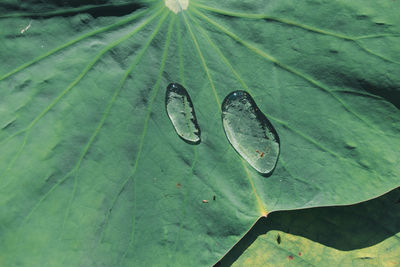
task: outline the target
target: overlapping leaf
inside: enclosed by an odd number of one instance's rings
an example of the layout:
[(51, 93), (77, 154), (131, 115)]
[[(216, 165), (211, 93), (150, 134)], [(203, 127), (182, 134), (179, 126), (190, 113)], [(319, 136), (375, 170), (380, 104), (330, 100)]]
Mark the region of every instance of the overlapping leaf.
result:
[[(278, 266), (396, 266), (400, 264), (400, 248), (399, 244), (400, 226), (400, 207), (399, 202), (400, 190), (396, 189), (376, 199), (350, 206), (320, 208), (297, 211), (287, 211), (274, 213), (267, 219), (261, 219), (256, 225), (236, 247), (220, 262), (218, 266)], [(255, 240), (251, 245), (247, 242)], [(239, 253), (245, 249), (244, 254)]]

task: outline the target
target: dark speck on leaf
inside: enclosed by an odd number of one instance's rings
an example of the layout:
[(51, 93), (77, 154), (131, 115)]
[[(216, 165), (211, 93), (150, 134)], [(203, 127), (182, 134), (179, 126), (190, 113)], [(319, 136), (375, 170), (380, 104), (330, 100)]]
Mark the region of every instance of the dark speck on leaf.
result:
[(216, 200), (216, 196), (214, 194), (213, 198), (214, 202)]
[(278, 235), (276, 240), (279, 245), (281, 242), (281, 238), (279, 234)]
[(293, 260), (295, 258), (291, 255), (289, 255), (288, 258), (289, 260)]

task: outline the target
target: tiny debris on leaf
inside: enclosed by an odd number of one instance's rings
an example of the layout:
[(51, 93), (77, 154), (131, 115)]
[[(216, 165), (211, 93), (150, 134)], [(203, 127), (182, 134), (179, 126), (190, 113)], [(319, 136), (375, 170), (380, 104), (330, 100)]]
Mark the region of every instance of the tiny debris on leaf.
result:
[(359, 257), (359, 259), (363, 260), (367, 260), (372, 259), (374, 258), (368, 257)]
[(203, 203), (208, 203), (208, 200), (202, 200)]
[(28, 25), (24, 28), (20, 30), (20, 33), (23, 34), (31, 27), (32, 23), (32, 21), (30, 21)]
[(214, 195), (213, 198), (214, 202), (216, 199), (216, 195)]
[(302, 253), (300, 252), (297, 254), (300, 256), (302, 256)]
[(279, 245), (281, 242), (281, 238), (279, 234), (278, 235), (276, 240)]
[(181, 188), (182, 185), (179, 183), (177, 183), (176, 186), (177, 188)]
[(258, 150), (255, 151), (259, 154), (260, 154), (261, 159), (263, 157), (264, 157), (265, 154), (263, 154), (265, 153)]
[(295, 258), (291, 255), (289, 255), (288, 258), (289, 260), (293, 260)]

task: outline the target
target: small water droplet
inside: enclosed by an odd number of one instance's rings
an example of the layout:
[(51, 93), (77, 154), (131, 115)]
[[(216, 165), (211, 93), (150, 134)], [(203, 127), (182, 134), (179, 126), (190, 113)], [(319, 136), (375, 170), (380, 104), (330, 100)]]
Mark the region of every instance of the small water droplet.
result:
[(259, 172), (265, 175), (271, 174), (276, 165), (280, 150), (280, 143), (278, 135), (275, 129), (265, 115), (260, 111), (252, 97), (246, 91), (236, 91), (229, 94), (224, 100), (222, 104), (222, 120), (225, 133), (229, 141), (236, 151), (255, 169)]
[(179, 137), (180, 137), (185, 141), (190, 144), (199, 144), (201, 141), (200, 136), (201, 132), (197, 121), (193, 104), (189, 95), (185, 88), (181, 85), (177, 83), (172, 83), (168, 85), (166, 92), (166, 107), (167, 113)]

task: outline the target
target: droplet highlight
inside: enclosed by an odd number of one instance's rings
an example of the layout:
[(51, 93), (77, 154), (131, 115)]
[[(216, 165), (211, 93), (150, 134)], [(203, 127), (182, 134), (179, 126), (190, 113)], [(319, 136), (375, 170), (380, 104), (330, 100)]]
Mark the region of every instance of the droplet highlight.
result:
[(201, 132), (197, 121), (193, 104), (189, 95), (186, 89), (181, 85), (177, 83), (172, 83), (168, 85), (166, 92), (166, 110), (169, 117), (173, 125), (178, 136), (186, 142), (190, 144), (199, 144), (201, 141)]
[(277, 133), (273, 126), (264, 114), (260, 111), (252, 97), (246, 91), (236, 91), (229, 94), (224, 100), (221, 107), (222, 113), (222, 121), (224, 130), (227, 138), (233, 147), (250, 165), (260, 173), (266, 175), (271, 174), (276, 165), (280, 151), (280, 141)]

